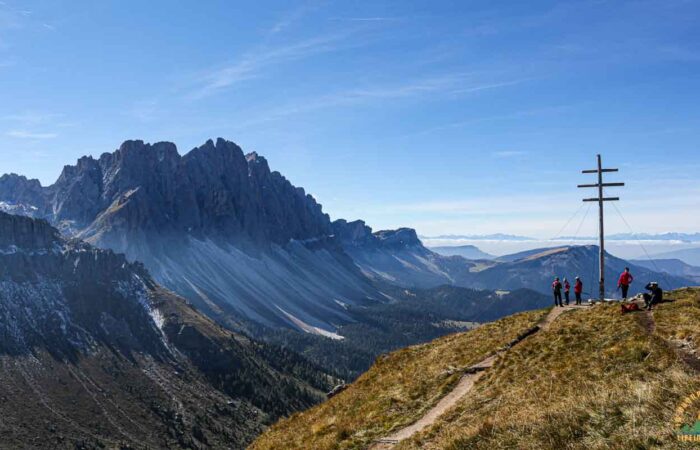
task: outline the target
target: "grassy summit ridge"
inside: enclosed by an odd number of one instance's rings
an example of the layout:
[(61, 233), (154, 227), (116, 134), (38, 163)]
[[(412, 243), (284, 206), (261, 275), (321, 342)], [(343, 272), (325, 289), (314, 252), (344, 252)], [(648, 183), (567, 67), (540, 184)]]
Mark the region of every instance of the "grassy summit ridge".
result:
[[(476, 449), (529, 449), (684, 448), (674, 440), (673, 412), (684, 397), (700, 389), (700, 374), (679, 357), (678, 349), (696, 347), (700, 336), (700, 289), (687, 289), (669, 294), (676, 302), (659, 305), (652, 318), (641, 312), (621, 316), (618, 305), (600, 306), (564, 314), (548, 330), (535, 334), (507, 352), (456, 406), (425, 431), (400, 444), (395, 448)], [(458, 369), (478, 361), (538, 321), (547, 311), (537, 311), (512, 316), (469, 332), (451, 335), (420, 346), (409, 347), (379, 359), (373, 367), (346, 391), (324, 403), (276, 424), (253, 444), (254, 449), (282, 448), (353, 449), (365, 448), (374, 440), (413, 422), (450, 390), (459, 378)]]
[(344, 392), (315, 408), (296, 414), (274, 426), (252, 446), (257, 449), (290, 448), (311, 448), (320, 449), (343, 448), (362, 448), (390, 431), (408, 425), (420, 417), (452, 389), (461, 376), (461, 370), (480, 361), (534, 325), (545, 315), (545, 310), (518, 314), (478, 328), (470, 332), (453, 334), (425, 344), (408, 347), (377, 359), (376, 363)]

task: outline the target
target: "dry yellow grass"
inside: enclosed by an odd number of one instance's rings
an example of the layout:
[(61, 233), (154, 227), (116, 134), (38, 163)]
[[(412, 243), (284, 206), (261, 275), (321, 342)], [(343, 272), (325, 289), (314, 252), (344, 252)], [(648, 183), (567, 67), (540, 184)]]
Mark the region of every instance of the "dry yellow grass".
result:
[(431, 429), (409, 441), (401, 444), (397, 449), (419, 448), (460, 449), (626, 449), (683, 448), (675, 439), (673, 423), (674, 410), (684, 397), (700, 389), (700, 377), (681, 362), (664, 336), (696, 336), (700, 329), (700, 305), (697, 291), (686, 291), (682, 301), (660, 305), (655, 313), (658, 334), (650, 335), (640, 323), (644, 313), (621, 315), (617, 306), (600, 306), (561, 317), (549, 331), (535, 335), (510, 351), (478, 384), (451, 413), (446, 415)]
[(310, 448), (317, 449), (344, 449), (365, 448), (371, 441), (409, 424), (420, 417), (450, 391), (459, 379), (460, 370), (478, 362), (538, 322), (548, 312), (543, 310), (515, 315), (469, 332), (450, 335), (426, 344), (409, 347), (379, 358), (373, 367), (341, 394), (320, 405), (305, 412), (299, 413), (274, 425), (252, 445), (252, 449)]
[(690, 341), (696, 349), (700, 343), (700, 294), (698, 290), (690, 288), (672, 292), (666, 295), (675, 300), (673, 303), (665, 303), (658, 306), (654, 313), (657, 328), (656, 332), (665, 339)]
[[(685, 396), (700, 390), (700, 376), (677, 357), (674, 339), (697, 344), (700, 335), (700, 290), (683, 290), (669, 294), (678, 301), (659, 305), (655, 311), (656, 329), (652, 335), (644, 324), (645, 312), (621, 315), (618, 305), (606, 305), (564, 314), (548, 330), (537, 333), (510, 350), (478, 381), (475, 387), (431, 427), (398, 445), (396, 449), (625, 449), (692, 448), (675, 440), (673, 421), (674, 410)], [(511, 317), (471, 332), (449, 336), (427, 344), (398, 351), (380, 360), (348, 390), (330, 401), (278, 423), (253, 444), (253, 449), (303, 448), (324, 449), (365, 448), (371, 441), (413, 422), (421, 416), (454, 386), (459, 376), (448, 369), (464, 367), (476, 362), (542, 318), (546, 310)]]

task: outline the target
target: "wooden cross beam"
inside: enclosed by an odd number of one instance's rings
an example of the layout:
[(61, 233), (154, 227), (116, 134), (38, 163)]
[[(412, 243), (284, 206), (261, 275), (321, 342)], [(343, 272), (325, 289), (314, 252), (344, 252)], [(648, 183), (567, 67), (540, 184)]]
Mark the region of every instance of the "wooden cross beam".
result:
[(597, 174), (598, 178), (597, 183), (591, 184), (582, 184), (577, 186), (580, 188), (596, 188), (598, 191), (598, 196), (594, 198), (586, 198), (582, 200), (585, 202), (599, 202), (599, 208), (599, 278), (600, 300), (603, 301), (605, 297), (604, 254), (604, 203), (607, 201), (618, 201), (620, 197), (604, 197), (604, 187), (617, 187), (624, 186), (624, 183), (617, 182), (613, 183), (603, 183), (603, 173), (618, 172), (618, 168), (602, 168), (602, 162), (601, 155), (597, 154), (597, 169), (587, 170), (582, 171), (583, 174)]

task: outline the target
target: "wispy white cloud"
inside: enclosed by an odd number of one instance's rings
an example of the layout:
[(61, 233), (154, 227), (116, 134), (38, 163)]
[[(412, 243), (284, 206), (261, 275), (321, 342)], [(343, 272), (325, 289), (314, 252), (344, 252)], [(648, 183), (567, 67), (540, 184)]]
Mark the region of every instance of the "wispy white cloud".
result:
[(510, 158), (519, 156), (523, 156), (527, 154), (527, 152), (523, 151), (519, 151), (508, 150), (504, 151), (496, 151), (492, 153), (492, 155), (498, 158)]
[(316, 7), (315, 2), (307, 1), (300, 6), (284, 15), (268, 30), (267, 35), (268, 38), (284, 31), (300, 20)]
[(435, 132), (444, 130), (461, 128), (481, 123), (505, 120), (510, 120), (539, 115), (564, 112), (571, 110), (577, 106), (583, 105), (583, 103), (576, 104), (550, 106), (510, 112), (497, 115), (476, 117), (434, 126), (405, 135), (412, 136), (429, 134)]
[(517, 84), (522, 81), (514, 81), (499, 83), (483, 82), (475, 80), (472, 73), (457, 73), (423, 78), (414, 80), (404, 80), (388, 84), (376, 84), (372, 86), (357, 88), (351, 88), (312, 98), (306, 98), (295, 101), (283, 106), (264, 111), (257, 117), (238, 123), (238, 127), (243, 128), (280, 119), (286, 117), (332, 107), (360, 105), (390, 99), (404, 99), (443, 95), (461, 95), (488, 89)]
[(482, 83), (475, 85), (457, 89), (454, 90), (450, 93), (456, 94), (465, 93), (469, 93), (487, 90), (517, 85), (523, 83), (527, 81), (532, 80), (532, 78), (526, 78), (522, 79), (519, 79), (507, 81), (491, 83)]
[(341, 40), (347, 37), (349, 33), (339, 33), (330, 35), (317, 37), (290, 44), (273, 47), (268, 46), (246, 53), (237, 61), (231, 64), (213, 69), (201, 76), (196, 82), (197, 86), (194, 91), (188, 97), (194, 99), (202, 98), (230, 87), (241, 82), (255, 78), (260, 76), (263, 69), (283, 63), (304, 59), (317, 54), (334, 51)]
[(32, 13), (32, 11), (15, 9), (6, 3), (0, 3), (0, 29), (7, 28), (11, 29), (16, 28), (20, 28), (25, 21)]
[(332, 18), (331, 20), (341, 21), (356, 22), (395, 22), (403, 19), (399, 17), (392, 17), (376, 16), (374, 17), (358, 17), (336, 18)]
[(57, 138), (55, 137), (59, 136), (55, 133), (45, 132), (35, 132), (24, 130), (11, 130), (5, 133), (9, 137), (21, 139), (41, 140)]
[(11, 114), (0, 117), (0, 120), (7, 121), (17, 122), (28, 126), (41, 124), (52, 123), (59, 119), (64, 118), (63, 114), (37, 111), (25, 111), (20, 113)]
[(75, 125), (64, 120), (64, 115), (59, 113), (35, 111), (25, 111), (7, 115), (0, 116), (0, 121), (10, 123), (13, 128), (5, 133), (6, 136), (18, 139), (37, 140), (42, 140), (55, 138), (59, 135), (52, 131), (46, 131), (47, 128), (52, 129), (69, 127)]

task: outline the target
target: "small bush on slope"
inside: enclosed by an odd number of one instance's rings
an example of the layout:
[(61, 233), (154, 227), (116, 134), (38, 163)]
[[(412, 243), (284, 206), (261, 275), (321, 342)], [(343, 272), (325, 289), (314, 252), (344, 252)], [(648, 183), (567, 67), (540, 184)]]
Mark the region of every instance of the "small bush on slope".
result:
[(461, 374), (460, 370), (478, 362), (534, 325), (545, 315), (547, 311), (536, 311), (515, 315), (468, 332), (450, 335), (426, 344), (409, 347), (379, 358), (372, 368), (341, 394), (320, 405), (302, 413), (298, 413), (275, 425), (252, 445), (252, 449), (266, 449), (293, 448), (336, 449), (364, 448), (373, 440), (411, 423), (420, 417), (454, 387)]
[(685, 396), (700, 390), (700, 377), (680, 361), (665, 337), (697, 337), (700, 330), (700, 304), (697, 291), (684, 291), (680, 301), (660, 305), (654, 313), (657, 323), (656, 334), (650, 335), (643, 322), (643, 312), (621, 316), (617, 306), (602, 306), (562, 316), (549, 331), (535, 335), (510, 351), (451, 412), (444, 416), (429, 430), (396, 448), (485, 449), (622, 449), (683, 448), (674, 439), (672, 421), (674, 410)]

